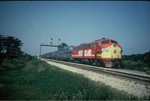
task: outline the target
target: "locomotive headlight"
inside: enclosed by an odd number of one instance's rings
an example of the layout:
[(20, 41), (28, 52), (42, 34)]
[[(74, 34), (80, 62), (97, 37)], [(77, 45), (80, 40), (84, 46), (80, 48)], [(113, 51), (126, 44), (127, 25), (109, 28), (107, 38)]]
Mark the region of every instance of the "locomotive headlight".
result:
[(103, 53), (104, 52), (108, 52), (110, 50), (107, 48), (102, 48)]

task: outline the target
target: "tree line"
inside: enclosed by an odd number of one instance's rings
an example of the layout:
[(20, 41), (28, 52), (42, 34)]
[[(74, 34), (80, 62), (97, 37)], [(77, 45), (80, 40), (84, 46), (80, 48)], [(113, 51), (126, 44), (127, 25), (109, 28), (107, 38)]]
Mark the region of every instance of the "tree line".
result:
[(127, 55), (123, 55), (123, 60), (127, 60), (136, 61), (140, 61), (144, 62), (144, 63), (149, 65), (150, 67), (150, 51), (148, 52), (147, 52), (143, 54), (137, 54)]
[(127, 55), (123, 55), (123, 59), (122, 60), (123, 66), (125, 69), (129, 69), (134, 70), (143, 71), (147, 73), (148, 74), (150, 74), (150, 51), (148, 52), (147, 52), (143, 54), (137, 54)]

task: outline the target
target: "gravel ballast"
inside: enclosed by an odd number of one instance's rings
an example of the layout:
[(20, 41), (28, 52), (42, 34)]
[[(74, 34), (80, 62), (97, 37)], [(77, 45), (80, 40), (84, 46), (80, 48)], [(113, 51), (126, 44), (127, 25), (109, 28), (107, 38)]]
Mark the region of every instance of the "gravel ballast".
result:
[(141, 83), (141, 84), (134, 82), (136, 81), (131, 81), (119, 78), (109, 75), (101, 74), (90, 71), (85, 70), (81, 69), (75, 68), (74, 67), (61, 64), (49, 61), (42, 59), (43, 60), (47, 62), (47, 63), (58, 67), (72, 72), (84, 75), (84, 77), (88, 78), (97, 82), (100, 82), (105, 84), (106, 85), (119, 90), (122, 91), (127, 92), (125, 93), (131, 94), (140, 98), (145, 97), (146, 97), (150, 96), (150, 85), (145, 85)]

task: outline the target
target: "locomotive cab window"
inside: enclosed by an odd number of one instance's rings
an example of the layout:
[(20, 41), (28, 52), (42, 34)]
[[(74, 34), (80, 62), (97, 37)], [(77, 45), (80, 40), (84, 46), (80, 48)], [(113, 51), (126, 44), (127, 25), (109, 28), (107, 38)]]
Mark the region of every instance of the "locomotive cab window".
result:
[(105, 44), (109, 43), (109, 40), (105, 40), (100, 43)]
[(117, 44), (118, 42), (111, 40), (111, 42)]

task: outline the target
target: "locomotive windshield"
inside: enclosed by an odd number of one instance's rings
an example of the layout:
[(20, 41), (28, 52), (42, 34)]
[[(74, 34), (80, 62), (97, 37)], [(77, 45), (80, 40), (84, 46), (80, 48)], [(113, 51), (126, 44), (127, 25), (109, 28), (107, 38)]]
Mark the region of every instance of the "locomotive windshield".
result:
[(117, 44), (117, 42), (113, 40), (111, 40), (111, 42)]
[(103, 44), (109, 43), (109, 40), (106, 40), (102, 41), (102, 45)]

